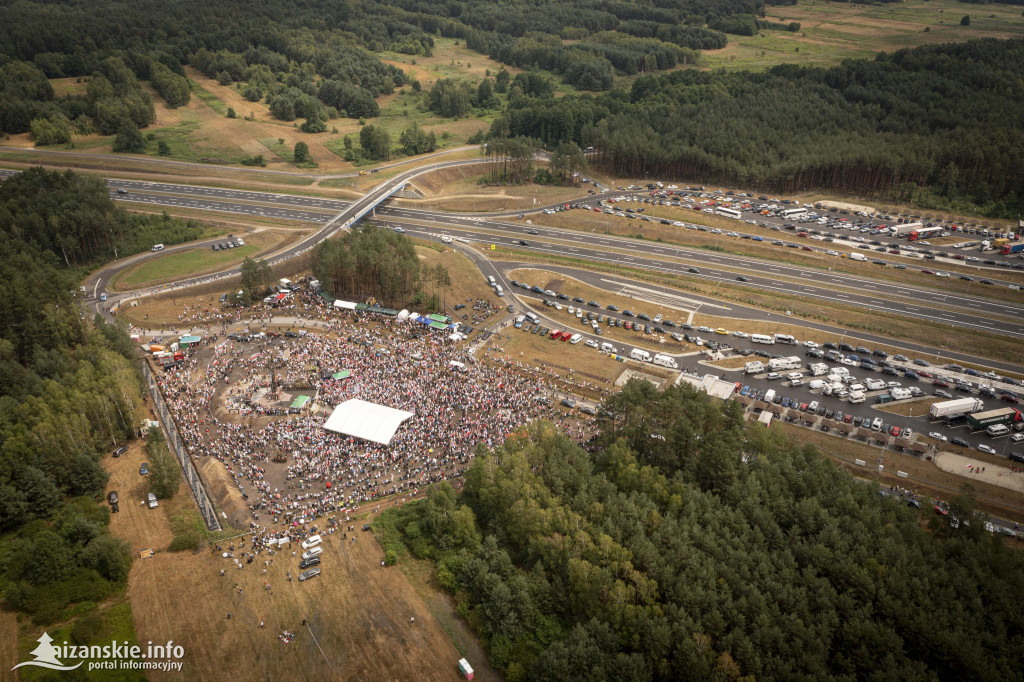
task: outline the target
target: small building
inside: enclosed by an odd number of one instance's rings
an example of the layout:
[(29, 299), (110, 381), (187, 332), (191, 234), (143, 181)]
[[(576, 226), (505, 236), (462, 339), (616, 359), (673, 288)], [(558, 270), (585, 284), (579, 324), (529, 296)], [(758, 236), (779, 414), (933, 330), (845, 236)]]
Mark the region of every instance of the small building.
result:
[(468, 662), (465, 658), (459, 660), (459, 667), (460, 671), (468, 681), (474, 679), (474, 673), (472, 668)]
[(201, 342), (202, 338), (198, 336), (192, 335), (188, 335), (180, 338), (178, 344), (180, 349), (185, 350), (197, 345)]
[(351, 375), (351, 370), (342, 370), (332, 374), (332, 378), (336, 380), (341, 380), (348, 379)]

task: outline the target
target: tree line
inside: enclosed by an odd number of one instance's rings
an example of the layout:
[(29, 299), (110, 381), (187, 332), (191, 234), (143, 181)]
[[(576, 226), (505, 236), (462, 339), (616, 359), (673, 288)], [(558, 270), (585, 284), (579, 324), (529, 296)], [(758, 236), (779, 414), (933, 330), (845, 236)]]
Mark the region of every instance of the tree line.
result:
[(1024, 175), (1016, 171), (1024, 161), (1024, 92), (1010, 85), (1018, 80), (1017, 65), (1024, 63), (1024, 41), (985, 39), (965, 43), (927, 46), (878, 55), (872, 60), (848, 60), (830, 69), (779, 65), (766, 73), (682, 71), (637, 77), (628, 91), (555, 97), (528, 95), (510, 98), (507, 107), (491, 126), (490, 137), (532, 137), (550, 148), (566, 140), (598, 150), (590, 162), (605, 171), (626, 176), (656, 175), (705, 183), (728, 184), (775, 192), (794, 192), (814, 188), (914, 202), (927, 207), (957, 206), (978, 211), (988, 216), (1015, 218), (1024, 208)]
[(458, 495), (446, 482), (429, 487), (427, 499), (387, 510), (374, 525), (391, 564), (407, 553), (434, 561), (438, 582), (454, 595), (458, 611), (482, 639), (491, 662), (507, 680), (814, 679), (864, 679), (879, 675), (908, 679), (1023, 679), (1024, 650), (1019, 637), (1024, 618), (1014, 604), (1022, 586), (1022, 558), (985, 529), (968, 490), (951, 505), (958, 525), (928, 513), (928, 530), (921, 527), (918, 511), (839, 470), (811, 446), (802, 446), (778, 431), (746, 423), (737, 403), (714, 401), (688, 387), (672, 387), (660, 393), (646, 382), (633, 380), (607, 402), (598, 434), (585, 451), (551, 423), (527, 426), (490, 451), (481, 447)]
[(172, 218), (165, 213), (161, 215), (130, 215), (110, 198), (105, 180), (95, 175), (72, 172), (51, 172), (38, 167), (33, 167), (6, 180), (0, 186), (0, 229), (13, 240), (31, 247), (44, 257), (56, 259), (66, 268), (78, 268), (123, 257), (149, 249), (153, 243), (175, 244), (195, 240), (207, 234), (207, 228), (197, 221)]
[[(0, 285), (4, 292), (4, 305), (0, 307), (0, 590), (7, 606), (28, 614), (36, 624), (47, 624), (83, 615), (106, 597), (123, 589), (131, 563), (131, 547), (108, 532), (110, 511), (103, 497), (108, 478), (100, 457), (133, 438), (142, 405), (142, 389), (133, 346), (124, 327), (85, 318), (76, 300), (77, 286), (87, 267), (111, 258), (115, 244), (124, 244), (123, 256), (131, 251), (133, 223), (110, 201), (105, 185), (88, 177), (33, 169), (0, 182)], [(161, 234), (144, 221), (136, 224), (153, 234)]]

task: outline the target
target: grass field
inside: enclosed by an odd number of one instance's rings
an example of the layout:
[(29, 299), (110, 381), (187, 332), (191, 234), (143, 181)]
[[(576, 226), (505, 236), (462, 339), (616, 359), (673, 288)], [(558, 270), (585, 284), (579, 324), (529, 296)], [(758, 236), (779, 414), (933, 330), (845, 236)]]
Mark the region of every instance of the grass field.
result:
[(410, 208), (435, 209), (454, 211), (488, 211), (526, 209), (539, 205), (577, 200), (586, 191), (577, 187), (562, 187), (531, 184), (521, 185), (482, 185), (483, 172), (481, 166), (442, 169), (428, 173), (416, 178), (412, 184), (424, 194), (424, 199), (399, 199), (396, 203)]
[[(984, 37), (1012, 38), (1024, 36), (1024, 21), (1019, 6), (998, 4), (974, 5), (948, 0), (914, 0), (899, 3), (863, 4), (811, 0), (788, 6), (767, 6), (765, 20), (782, 23), (799, 22), (802, 29), (796, 33), (785, 31), (763, 31), (755, 36), (729, 36), (729, 43), (724, 49), (704, 52), (707, 67), (731, 70), (764, 70), (783, 63), (793, 63), (803, 65), (831, 65), (850, 58), (869, 58), (879, 52), (939, 43), (958, 42)], [(960, 18), (970, 14), (971, 26), (960, 26)]]
[[(137, 472), (145, 453), (135, 445), (123, 458), (103, 460), (111, 474), (110, 488), (120, 490), (122, 511), (112, 517), (111, 532), (129, 542), (132, 552), (153, 549), (152, 557), (135, 560), (129, 578), (128, 591), (134, 619), (113, 619), (121, 630), (111, 633), (131, 640), (131, 620), (139, 641), (174, 642), (184, 648), (183, 671), (187, 679), (218, 680), (230, 675), (243, 679), (262, 678), (400, 679), (410, 670), (416, 670), (419, 680), (452, 680), (459, 655), (445, 631), (432, 617), (424, 602), (397, 568), (381, 568), (383, 553), (371, 534), (360, 534), (355, 543), (341, 541), (340, 533), (324, 542), (323, 576), (308, 582), (287, 581), (286, 572), (297, 575), (298, 559), (283, 551), (238, 570), (232, 561), (210, 551), (173, 553), (166, 550), (174, 531), (173, 518), (194, 505), (185, 484), (174, 497), (153, 510), (138, 504), (149, 488)], [(276, 638), (285, 628), (298, 636), (287, 645)], [(153, 673), (147, 679), (171, 679), (179, 674)], [(19, 646), (30, 634), (19, 636)]]
[(224, 251), (213, 251), (209, 248), (205, 247), (180, 252), (153, 259), (147, 259), (138, 267), (130, 269), (117, 279), (116, 286), (132, 289), (140, 286), (178, 279), (192, 275), (216, 270), (240, 261), (261, 251), (261, 246), (249, 243), (253, 238), (249, 237), (244, 246)]
[(919, 416), (927, 414), (931, 405), (946, 399), (930, 397), (924, 397), (918, 399), (889, 403), (876, 406), (875, 409), (892, 414), (903, 416), (911, 416), (915, 414)]

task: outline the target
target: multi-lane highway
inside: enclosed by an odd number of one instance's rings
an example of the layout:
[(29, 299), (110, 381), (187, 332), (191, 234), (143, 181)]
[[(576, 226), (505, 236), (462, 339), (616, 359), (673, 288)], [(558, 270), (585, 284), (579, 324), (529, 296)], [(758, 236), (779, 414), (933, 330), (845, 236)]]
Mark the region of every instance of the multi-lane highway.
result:
[[(391, 207), (379, 208), (378, 215), (394, 227), (400, 225), (411, 233), (436, 239), (439, 232), (450, 232), (473, 240), (673, 274), (681, 274), (713, 282), (734, 281), (740, 276), (747, 278), (744, 286), (791, 295), (795, 293), (820, 300), (837, 301), (877, 311), (892, 313), (940, 324), (1024, 337), (1024, 324), (1019, 322), (1024, 312), (1024, 302), (1009, 297), (1003, 301), (936, 290), (865, 277), (730, 254), (642, 240), (531, 225), (519, 220), (502, 220), (482, 215), (461, 215), (438, 211)], [(322, 240), (356, 210), (350, 202), (297, 195), (118, 180), (111, 185), (127, 193), (113, 193), (118, 200), (324, 224), (335, 218), (334, 223), (282, 252), (279, 257), (287, 257)], [(417, 173), (412, 171), (387, 181), (383, 191), (372, 196), (378, 198)], [(438, 167), (457, 165), (465, 162), (449, 162)]]
[[(953, 293), (888, 281), (720, 252), (602, 234), (530, 225), (521, 220), (503, 220), (484, 214), (471, 215), (396, 207), (383, 207), (377, 210), (381, 218), (418, 236), (437, 239), (439, 232), (450, 232), (473, 240), (559, 255), (718, 282), (746, 278), (742, 286), (789, 295), (796, 294), (929, 321), (949, 329), (968, 328), (1024, 338), (1024, 303), (1017, 292), (1003, 300)], [(111, 180), (112, 196), (121, 201), (306, 222), (322, 225), (313, 234), (273, 256), (276, 261), (305, 251), (351, 220), (352, 216), (375, 205), (418, 174), (477, 161), (447, 161), (411, 170), (389, 179), (358, 202), (289, 194), (129, 180)], [(112, 272), (90, 283), (90, 290), (99, 294)], [(221, 274), (227, 277), (238, 273), (235, 268)], [(195, 247), (186, 244), (169, 250)]]

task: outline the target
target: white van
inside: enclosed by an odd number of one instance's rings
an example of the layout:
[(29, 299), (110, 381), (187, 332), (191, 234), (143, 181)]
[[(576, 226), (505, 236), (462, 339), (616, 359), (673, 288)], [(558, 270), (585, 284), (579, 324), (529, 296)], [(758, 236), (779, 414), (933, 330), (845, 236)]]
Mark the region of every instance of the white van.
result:
[(656, 354), (653, 359), (653, 364), (674, 369), (678, 369), (678, 365), (675, 359), (670, 356), (662, 354)]
[(1010, 432), (1010, 428), (1004, 424), (998, 424), (996, 425), (989, 426), (986, 430), (989, 436), (994, 437), (1003, 436)]
[(496, 281), (494, 277), (495, 276), (488, 276), (487, 279), (489, 285), (493, 287), (496, 285)]
[(763, 362), (755, 361), (745, 363), (744, 369), (744, 373), (749, 374), (755, 374), (763, 372), (764, 368)]
[(630, 354), (630, 358), (640, 361), (645, 362), (651, 362), (651, 357), (650, 353), (645, 350), (637, 348), (634, 348)]
[(530, 321), (533, 324), (538, 324), (539, 320), (538, 316), (532, 312), (527, 312), (525, 315), (526, 319)]
[(522, 327), (526, 319), (526, 315), (520, 315), (515, 318), (514, 326), (518, 329)]
[(496, 285), (495, 288), (496, 293), (498, 297), (503, 297), (504, 295), (503, 289), (501, 285)]
[(318, 556), (322, 553), (323, 549), (322, 545), (317, 545), (309, 549), (301, 555), (302, 559), (305, 560)]
[(615, 346), (607, 342), (603, 342), (600, 347), (600, 351), (604, 353), (617, 354), (617, 350)]
[(849, 258), (852, 260), (865, 262), (867, 259), (863, 254), (856, 252), (851, 252)]
[(155, 245), (151, 247), (151, 252), (156, 252), (164, 250), (165, 247), (164, 244), (155, 244)]
[(308, 538), (304, 541), (301, 544), (302, 549), (306, 550), (310, 548), (322, 544), (322, 537), (319, 535), (313, 535)]
[(752, 334), (750, 338), (752, 343), (759, 343), (771, 345), (774, 345), (775, 341), (772, 336), (757, 334)]
[(573, 334), (569, 341), (570, 341), (571, 344), (578, 344), (581, 340), (582, 342), (583, 338), (582, 334), (576, 333), (577, 334)]

